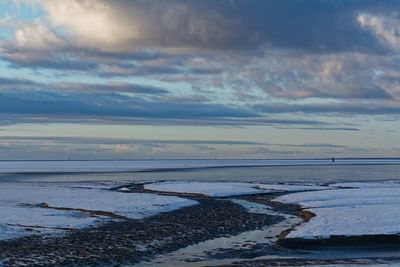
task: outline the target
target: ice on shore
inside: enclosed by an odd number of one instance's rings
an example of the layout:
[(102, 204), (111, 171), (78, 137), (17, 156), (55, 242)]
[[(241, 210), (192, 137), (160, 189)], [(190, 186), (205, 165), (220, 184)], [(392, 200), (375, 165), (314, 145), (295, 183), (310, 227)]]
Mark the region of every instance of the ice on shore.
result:
[(106, 214), (93, 217), (88, 213), (71, 210), (60, 210), (45, 208), (45, 206), (72, 209), (82, 209), (90, 211), (96, 211), (109, 212), (114, 214), (132, 219), (139, 219), (159, 213), (169, 211), (183, 207), (196, 204), (197, 202), (179, 197), (169, 196), (160, 196), (155, 194), (135, 193), (128, 193), (106, 190), (99, 188), (83, 188), (79, 186), (75, 187), (70, 185), (66, 186), (55, 184), (36, 184), (0, 183), (0, 240), (15, 238), (36, 233), (50, 233), (62, 231), (69, 228), (73, 229), (86, 227), (112, 219)]
[[(334, 235), (346, 235), (350, 236), (388, 234), (400, 234), (400, 183), (391, 182), (373, 183), (338, 183), (327, 186), (286, 184), (268, 184), (236, 182), (180, 182), (156, 182), (144, 185), (146, 189), (182, 193), (193, 193), (216, 197), (222, 197), (277, 192), (286, 192), (286, 194), (275, 199), (277, 202), (298, 204), (317, 215), (308, 222), (301, 225), (289, 234), (288, 238), (324, 238)], [(110, 220), (110, 216), (106, 214), (99, 214), (94, 217), (75, 209), (108, 212), (131, 219), (137, 219), (195, 204), (195, 201), (175, 196), (162, 196), (150, 193), (133, 193), (107, 190), (107, 184), (92, 184), (12, 183), (0, 183), (0, 240), (10, 239), (37, 233), (57, 233), (72, 229), (86, 227)], [(45, 206), (71, 209), (65, 210), (49, 209)]]
[(201, 194), (214, 197), (223, 197), (264, 193), (269, 193), (279, 191), (288, 193), (275, 199), (279, 202), (298, 204), (317, 215), (308, 222), (303, 224), (289, 234), (287, 238), (304, 238), (308, 239), (321, 238), (326, 238), (333, 235), (357, 236), (364, 235), (393, 234), (400, 234), (400, 183), (388, 182), (370, 183), (366, 182), (348, 183), (338, 183), (324, 186), (313, 185), (273, 184), (217, 182), (158, 182), (145, 185), (146, 190)]
[(392, 234), (400, 234), (400, 183), (385, 182), (383, 183), (344, 183), (332, 185), (332, 190), (322, 191), (293, 193), (279, 197), (275, 201), (286, 203), (293, 203), (302, 205), (307, 210), (317, 215), (308, 222), (303, 224), (289, 234), (286, 238), (301, 238), (306, 239), (327, 238), (334, 235), (353, 236), (371, 235)]
[(297, 185), (273, 184), (246, 183), (236, 182), (185, 182), (178, 181), (174, 182), (158, 182), (145, 185), (145, 188), (150, 190), (181, 193), (189, 193), (200, 194), (213, 197), (222, 197), (242, 195), (247, 195), (264, 193), (268, 193), (276, 191), (293, 191), (316, 190), (321, 190), (328, 189), (328, 187), (321, 186)]

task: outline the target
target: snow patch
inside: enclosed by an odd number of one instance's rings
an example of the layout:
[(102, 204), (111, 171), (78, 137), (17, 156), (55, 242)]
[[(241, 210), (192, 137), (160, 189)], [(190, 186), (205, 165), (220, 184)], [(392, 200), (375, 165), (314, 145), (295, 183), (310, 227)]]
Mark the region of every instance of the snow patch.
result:
[[(391, 234), (400, 234), (400, 184), (396, 183), (343, 183), (331, 185), (331, 190), (295, 193), (282, 196), (275, 199), (277, 202), (299, 204), (317, 215), (308, 222), (303, 224), (289, 234), (287, 238), (302, 238), (306, 239), (327, 238), (333, 235), (355, 236), (368, 235)], [(341, 187), (349, 187), (349, 189), (339, 188)]]
[(57, 185), (51, 184), (41, 184), (0, 183), (0, 240), (8, 239), (38, 233), (49, 233), (58, 232), (66, 228), (82, 228), (97, 224), (112, 219), (104, 215), (93, 217), (87, 213), (71, 210), (59, 210), (44, 208), (46, 206), (61, 208), (78, 209), (107, 212), (133, 219), (139, 219), (159, 213), (169, 211), (183, 207), (196, 204), (198, 202), (182, 198), (171, 196), (161, 196), (153, 194), (137, 193), (125, 193), (95, 188), (91, 189), (79, 187)]

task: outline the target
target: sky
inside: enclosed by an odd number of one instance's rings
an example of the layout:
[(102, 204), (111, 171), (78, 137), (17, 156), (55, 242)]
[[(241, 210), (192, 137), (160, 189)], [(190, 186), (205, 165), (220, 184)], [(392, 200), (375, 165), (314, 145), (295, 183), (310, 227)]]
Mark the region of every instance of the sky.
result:
[(77, 0), (0, 0), (0, 159), (158, 159), (181, 158), (305, 158), (336, 157), (400, 157), (400, 139), (400, 1), (363, 0)]

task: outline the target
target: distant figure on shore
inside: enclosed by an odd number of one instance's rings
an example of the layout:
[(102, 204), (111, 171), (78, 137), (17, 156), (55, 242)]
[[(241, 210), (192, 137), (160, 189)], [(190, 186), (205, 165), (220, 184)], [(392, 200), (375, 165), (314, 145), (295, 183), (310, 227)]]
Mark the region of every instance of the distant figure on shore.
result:
[(336, 162), (335, 161), (335, 158), (333, 156), (332, 158), (332, 163)]

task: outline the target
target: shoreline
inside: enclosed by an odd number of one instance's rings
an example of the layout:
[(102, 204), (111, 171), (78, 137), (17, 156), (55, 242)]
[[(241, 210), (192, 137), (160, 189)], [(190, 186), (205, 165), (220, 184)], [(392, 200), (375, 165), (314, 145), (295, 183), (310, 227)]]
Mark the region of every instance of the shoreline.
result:
[[(117, 191), (121, 193), (150, 193), (166, 196), (177, 196), (197, 201), (198, 204), (155, 215), (142, 219), (128, 219), (120, 217), (113, 221), (100, 225), (82, 229), (67, 229), (66, 233), (62, 235), (29, 236), (11, 240), (0, 241), (0, 265), (5, 267), (12, 266), (109, 266), (130, 265), (153, 260), (156, 256), (176, 251), (180, 249), (216, 238), (239, 235), (246, 232), (268, 228), (285, 220), (284, 214), (295, 216), (302, 219), (301, 225), (316, 216), (299, 205), (274, 201), (278, 197), (290, 192), (275, 192), (224, 197), (212, 197), (197, 193), (180, 193), (150, 190), (145, 188), (146, 183), (131, 183), (115, 187), (107, 190)], [(302, 257), (295, 253), (305, 250), (319, 251), (342, 250), (349, 248), (357, 250), (380, 248), (391, 250), (400, 248), (400, 236), (395, 235), (347, 236), (333, 236), (329, 238), (317, 239), (285, 238), (294, 228), (300, 224), (295, 224), (283, 231), (277, 236), (277, 240), (271, 245), (261, 243), (246, 248), (230, 249), (222, 249), (212, 257), (229, 257), (242, 259), (223, 266), (263, 266), (267, 264), (273, 266), (300, 266), (306, 264), (317, 264), (321, 265), (341, 263), (355, 264), (365, 262), (367, 258), (329, 259)], [(279, 215), (252, 213), (244, 207), (231, 200), (242, 200), (261, 204), (270, 208)], [(269, 259), (261, 259), (270, 250), (271, 255), (280, 255), (285, 257), (296, 256), (299, 258)], [(370, 262), (378, 262), (379, 257), (367, 259)], [(391, 260), (396, 261), (400, 259), (392, 256)]]

